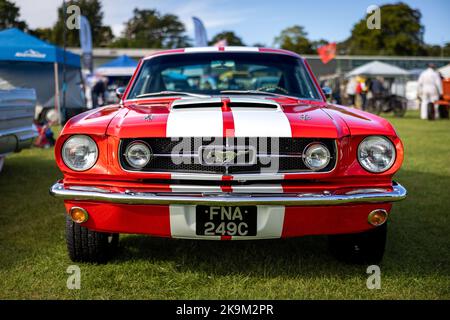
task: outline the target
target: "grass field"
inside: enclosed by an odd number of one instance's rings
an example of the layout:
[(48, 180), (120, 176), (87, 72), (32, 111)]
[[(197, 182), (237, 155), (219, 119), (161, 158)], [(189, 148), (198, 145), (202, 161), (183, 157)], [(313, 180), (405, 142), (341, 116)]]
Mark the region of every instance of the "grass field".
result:
[(53, 150), (31, 149), (8, 157), (3, 171), (0, 175), (0, 299), (213, 299), (450, 299), (450, 121), (431, 122), (418, 120), (417, 113), (409, 113), (402, 119), (391, 119), (405, 144), (406, 154), (403, 167), (396, 177), (409, 191), (409, 199), (395, 205), (391, 216), (386, 255), (381, 267), (382, 281), (380, 290), (369, 290), (366, 286), (366, 267), (347, 265), (336, 261), (326, 250), (326, 237), (308, 237), (296, 239), (252, 242), (216, 242), (161, 239), (133, 235), (121, 236), (119, 255), (107, 265), (81, 264), (81, 290), (70, 290), (66, 288), (67, 267), (73, 263), (67, 257), (65, 245), (63, 203), (48, 196), (48, 187), (61, 176), (53, 160)]

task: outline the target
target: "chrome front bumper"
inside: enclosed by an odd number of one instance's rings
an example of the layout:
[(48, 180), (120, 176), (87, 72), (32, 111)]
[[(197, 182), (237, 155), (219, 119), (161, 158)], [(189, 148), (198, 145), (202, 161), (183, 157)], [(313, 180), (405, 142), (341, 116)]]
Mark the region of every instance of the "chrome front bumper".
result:
[(127, 204), (156, 205), (232, 205), (273, 205), (296, 206), (322, 206), (367, 203), (380, 203), (400, 201), (406, 198), (407, 192), (405, 188), (394, 181), (391, 190), (381, 188), (363, 189), (355, 189), (343, 194), (334, 194), (329, 192), (315, 193), (256, 194), (234, 193), (148, 193), (127, 191), (123, 192), (114, 192), (102, 188), (86, 186), (63, 186), (65, 185), (57, 181), (50, 189), (51, 195), (64, 200), (89, 201), (97, 201), (110, 203)]

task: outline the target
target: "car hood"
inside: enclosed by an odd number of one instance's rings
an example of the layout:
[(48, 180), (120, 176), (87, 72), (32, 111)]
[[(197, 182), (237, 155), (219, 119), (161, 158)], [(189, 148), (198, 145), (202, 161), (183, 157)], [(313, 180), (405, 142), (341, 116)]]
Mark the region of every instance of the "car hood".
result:
[(127, 102), (124, 106), (115, 105), (89, 111), (72, 118), (64, 128), (62, 134), (76, 134), (82, 132), (88, 134), (106, 134), (122, 138), (147, 137), (211, 137), (224, 136), (247, 137), (305, 137), (338, 138), (349, 135), (366, 135), (373, 134), (391, 136), (396, 136), (395, 130), (388, 121), (375, 115), (352, 108), (315, 101), (303, 101), (289, 98), (277, 99), (257, 98), (237, 99), (220, 97), (207, 100), (197, 99), (179, 99), (169, 98)]
[(325, 105), (318, 103), (301, 103), (296, 99), (286, 99), (282, 100), (262, 98), (220, 97), (221, 98), (198, 99), (169, 99), (151, 100), (128, 103), (124, 106), (128, 112), (119, 113), (111, 123), (108, 132), (121, 138), (142, 137), (211, 137), (224, 136), (247, 137), (312, 137), (335, 138), (344, 135), (348, 132), (346, 125), (335, 121), (332, 116), (322, 110)]
[(305, 137), (338, 138), (349, 135), (360, 135), (375, 134), (393, 136), (395, 131), (388, 121), (380, 117), (352, 108), (316, 101), (304, 101), (288, 98), (265, 98), (218, 97), (209, 99), (187, 98), (174, 98), (139, 100), (125, 103), (123, 110), (117, 113), (107, 129), (108, 134), (122, 138), (145, 137), (217, 137), (224, 136), (247, 137)]

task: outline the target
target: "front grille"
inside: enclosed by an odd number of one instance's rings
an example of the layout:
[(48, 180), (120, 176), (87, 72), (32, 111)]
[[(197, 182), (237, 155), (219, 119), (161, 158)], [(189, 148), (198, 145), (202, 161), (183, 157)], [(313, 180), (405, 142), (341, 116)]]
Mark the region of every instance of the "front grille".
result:
[[(196, 138), (144, 138), (122, 139), (119, 152), (121, 165), (123, 169), (130, 171), (161, 172), (188, 173), (231, 174), (274, 173), (313, 172), (303, 163), (302, 154), (306, 146), (314, 142), (319, 142), (325, 145), (330, 151), (331, 156), (330, 163), (324, 168), (314, 172), (330, 172), (336, 165), (336, 145), (334, 139), (314, 138), (217, 138), (194, 137)], [(226, 150), (246, 150), (251, 149), (256, 151), (256, 160), (250, 163), (248, 157), (244, 155), (243, 162), (210, 165), (202, 160), (201, 150), (204, 150), (205, 146), (212, 148), (222, 147)], [(151, 161), (143, 169), (136, 169), (129, 165), (124, 155), (126, 149), (129, 144), (138, 140), (147, 143), (151, 148), (154, 155)]]

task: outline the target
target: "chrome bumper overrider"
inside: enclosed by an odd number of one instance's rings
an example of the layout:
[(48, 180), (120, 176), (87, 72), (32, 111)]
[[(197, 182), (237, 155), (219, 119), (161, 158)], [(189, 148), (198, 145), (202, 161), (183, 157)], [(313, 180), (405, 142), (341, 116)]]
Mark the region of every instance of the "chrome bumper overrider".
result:
[(407, 195), (406, 189), (394, 181), (391, 190), (381, 188), (363, 189), (355, 189), (343, 194), (334, 194), (329, 192), (315, 193), (293, 193), (275, 194), (213, 193), (148, 193), (127, 191), (123, 192), (113, 192), (103, 188), (84, 186), (63, 186), (65, 185), (57, 181), (50, 189), (50, 194), (58, 198), (65, 200), (90, 201), (96, 201), (112, 203), (127, 204), (166, 205), (174, 204), (191, 205), (195, 204), (210, 205), (273, 205), (296, 206), (320, 206), (365, 203), (372, 203), (393, 202), (405, 199)]

